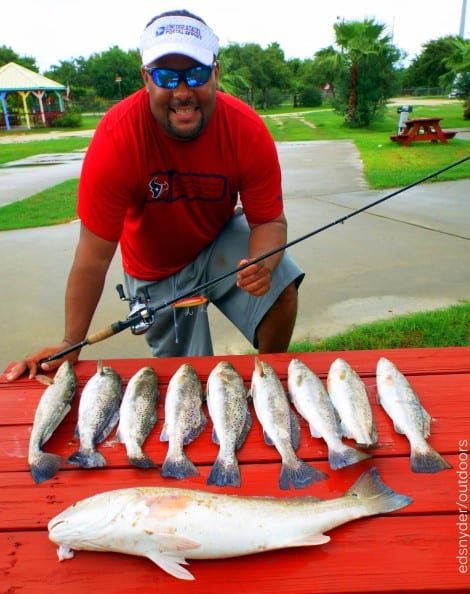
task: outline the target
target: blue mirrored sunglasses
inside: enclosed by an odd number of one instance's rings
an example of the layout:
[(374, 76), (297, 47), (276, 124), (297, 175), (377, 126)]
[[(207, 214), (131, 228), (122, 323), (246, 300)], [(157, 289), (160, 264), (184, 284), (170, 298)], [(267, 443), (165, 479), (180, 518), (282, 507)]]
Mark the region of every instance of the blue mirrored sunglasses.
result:
[(144, 70), (150, 74), (154, 83), (159, 87), (167, 89), (175, 89), (182, 80), (191, 88), (199, 87), (207, 83), (215, 65), (215, 63), (210, 66), (200, 65), (181, 70), (162, 68), (158, 68), (144, 67)]

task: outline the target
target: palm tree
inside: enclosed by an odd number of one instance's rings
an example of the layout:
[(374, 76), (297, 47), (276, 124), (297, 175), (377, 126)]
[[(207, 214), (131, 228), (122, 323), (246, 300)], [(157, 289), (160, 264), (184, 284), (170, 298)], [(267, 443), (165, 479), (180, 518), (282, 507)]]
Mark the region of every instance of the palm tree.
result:
[(452, 48), (452, 52), (449, 57), (445, 60), (445, 65), (448, 69), (447, 73), (440, 78), (441, 83), (450, 87), (458, 80), (457, 87), (466, 94), (466, 105), (464, 115), (464, 119), (470, 119), (470, 40), (465, 40), (459, 36), (448, 41)]
[(378, 23), (373, 19), (364, 19), (364, 21), (339, 21), (333, 25), (335, 33), (336, 43), (340, 50), (340, 60), (348, 65), (350, 74), (350, 86), (348, 106), (346, 117), (348, 123), (354, 122), (357, 105), (357, 89), (360, 65), (368, 60), (369, 56), (376, 56), (381, 54), (386, 51), (391, 41), (390, 36), (380, 37), (384, 34), (385, 25)]

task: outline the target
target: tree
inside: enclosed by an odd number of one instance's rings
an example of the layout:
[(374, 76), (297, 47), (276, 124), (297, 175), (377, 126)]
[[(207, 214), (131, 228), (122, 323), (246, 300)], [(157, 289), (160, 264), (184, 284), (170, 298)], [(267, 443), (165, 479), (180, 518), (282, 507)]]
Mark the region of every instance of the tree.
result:
[(226, 84), (226, 77), (230, 76), (233, 82), (238, 76), (239, 82), (243, 81), (244, 88), (240, 90), (240, 96), (244, 96), (248, 93), (247, 102), (253, 106), (256, 101), (264, 108), (270, 105), (272, 89), (285, 90), (289, 88), (290, 82), (290, 74), (284, 58), (284, 54), (278, 43), (272, 43), (264, 51), (258, 44), (250, 43), (242, 45), (233, 43), (226, 48), (222, 48), (219, 55), (222, 65), (224, 65), (223, 72), (222, 86)]
[(335, 85), (338, 80), (346, 74), (347, 70), (347, 65), (341, 59), (339, 55), (331, 45), (316, 52), (313, 60), (305, 60), (300, 71), (303, 84), (306, 86), (316, 86), (323, 88), (328, 85), (330, 96), (335, 97)]
[(246, 69), (238, 69), (234, 68), (232, 59), (228, 53), (224, 52), (222, 47), (218, 57), (220, 65), (219, 89), (226, 93), (238, 96), (244, 96), (249, 104), (250, 102), (249, 91), (250, 87), (250, 83), (248, 79), (249, 73)]
[(131, 50), (126, 52), (115, 46), (104, 52), (94, 54), (88, 59), (83, 73), (90, 81), (99, 96), (109, 99), (119, 99), (134, 92), (143, 86), (142, 78), (140, 70), (141, 62), (140, 53), (136, 50)]
[[(342, 67), (343, 73), (345, 65), (349, 71), (348, 99), (345, 121), (351, 125), (367, 125), (370, 121), (371, 112), (369, 107), (364, 104), (368, 102), (368, 88), (371, 92), (377, 90), (370, 86), (375, 74), (386, 74), (383, 70), (379, 73), (378, 68), (386, 69), (387, 76), (393, 77), (393, 63), (399, 59), (399, 52), (391, 43), (390, 36), (384, 35), (385, 26), (372, 19), (364, 19), (364, 21), (342, 21), (334, 24), (336, 43), (340, 50), (338, 57), (338, 62)], [(371, 104), (376, 108), (378, 100), (385, 100), (386, 96), (372, 98)], [(383, 76), (381, 76), (381, 92), (386, 91)], [(358, 117), (358, 104), (362, 99), (362, 105), (360, 111), (361, 117)], [(369, 81), (367, 87), (360, 80), (367, 77)]]
[(442, 77), (449, 73), (449, 68), (446, 64), (446, 62), (453, 52), (456, 38), (452, 36), (448, 36), (432, 40), (423, 45), (423, 50), (411, 63), (407, 70), (404, 82), (406, 87), (436, 87), (440, 86)]
[(289, 70), (286, 64), (284, 53), (279, 44), (276, 42), (268, 45), (268, 47), (263, 52), (263, 65), (267, 83), (263, 89), (263, 108), (265, 109), (270, 105), (269, 94), (270, 89), (275, 89), (279, 91), (284, 91), (288, 89), (290, 80)]
[(441, 82), (460, 91), (466, 99), (466, 106), (464, 112), (464, 119), (470, 119), (470, 40), (465, 40), (459, 37), (451, 40), (452, 51), (445, 61), (445, 65), (448, 70), (446, 74), (441, 77)]
[[(50, 72), (51, 77), (65, 84), (70, 84), (72, 93), (77, 95), (77, 89), (81, 97), (93, 90), (94, 94), (106, 99), (115, 100), (132, 93), (143, 85), (140, 69), (141, 61), (138, 50), (130, 50), (126, 52), (115, 46), (104, 52), (92, 54), (87, 60), (83, 57), (76, 58), (71, 61), (62, 61), (57, 65), (52, 66)], [(116, 77), (122, 79), (117, 82)]]
[(35, 72), (39, 72), (39, 68), (37, 67), (35, 58), (28, 56), (19, 56), (13, 49), (4, 45), (0, 47), (0, 67), (8, 63), (13, 62)]
[(69, 84), (70, 86), (75, 85), (79, 85), (79, 67), (77, 61), (73, 60), (74, 61), (60, 61), (58, 65), (54, 65), (50, 67), (50, 70), (45, 73), (45, 77), (46, 76), (61, 83), (65, 85)]

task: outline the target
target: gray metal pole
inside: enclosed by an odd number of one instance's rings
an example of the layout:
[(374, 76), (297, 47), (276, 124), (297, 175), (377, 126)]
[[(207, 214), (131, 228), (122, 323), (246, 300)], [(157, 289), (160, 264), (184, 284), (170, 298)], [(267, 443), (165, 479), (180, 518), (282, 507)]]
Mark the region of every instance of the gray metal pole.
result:
[(466, 14), (466, 10), (467, 0), (462, 0), (462, 4), (461, 17), (460, 23), (459, 36), (463, 39), (465, 39), (465, 32)]

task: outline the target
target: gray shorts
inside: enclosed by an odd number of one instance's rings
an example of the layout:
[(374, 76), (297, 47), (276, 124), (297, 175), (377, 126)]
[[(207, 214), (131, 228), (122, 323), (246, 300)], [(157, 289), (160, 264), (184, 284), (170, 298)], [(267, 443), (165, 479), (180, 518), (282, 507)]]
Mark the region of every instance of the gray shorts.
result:
[[(285, 251), (282, 258), (272, 275), (271, 289), (267, 294), (260, 297), (253, 296), (236, 286), (237, 274), (231, 274), (224, 280), (207, 288), (202, 293), (208, 300), (206, 304), (181, 309), (168, 306), (161, 309), (156, 313), (155, 322), (144, 335), (155, 357), (193, 356), (213, 355), (213, 350), (207, 310), (211, 302), (227, 317), (256, 348), (256, 330), (263, 317), (286, 287), (295, 280), (297, 288), (303, 280), (304, 273)], [(128, 295), (134, 296), (146, 285), (150, 296), (152, 307), (158, 307), (179, 296), (187, 293), (208, 281), (235, 270), (240, 260), (247, 257), (250, 229), (243, 214), (235, 214), (227, 224), (214, 242), (199, 254), (193, 262), (172, 276), (157, 282), (143, 281), (124, 274)]]

